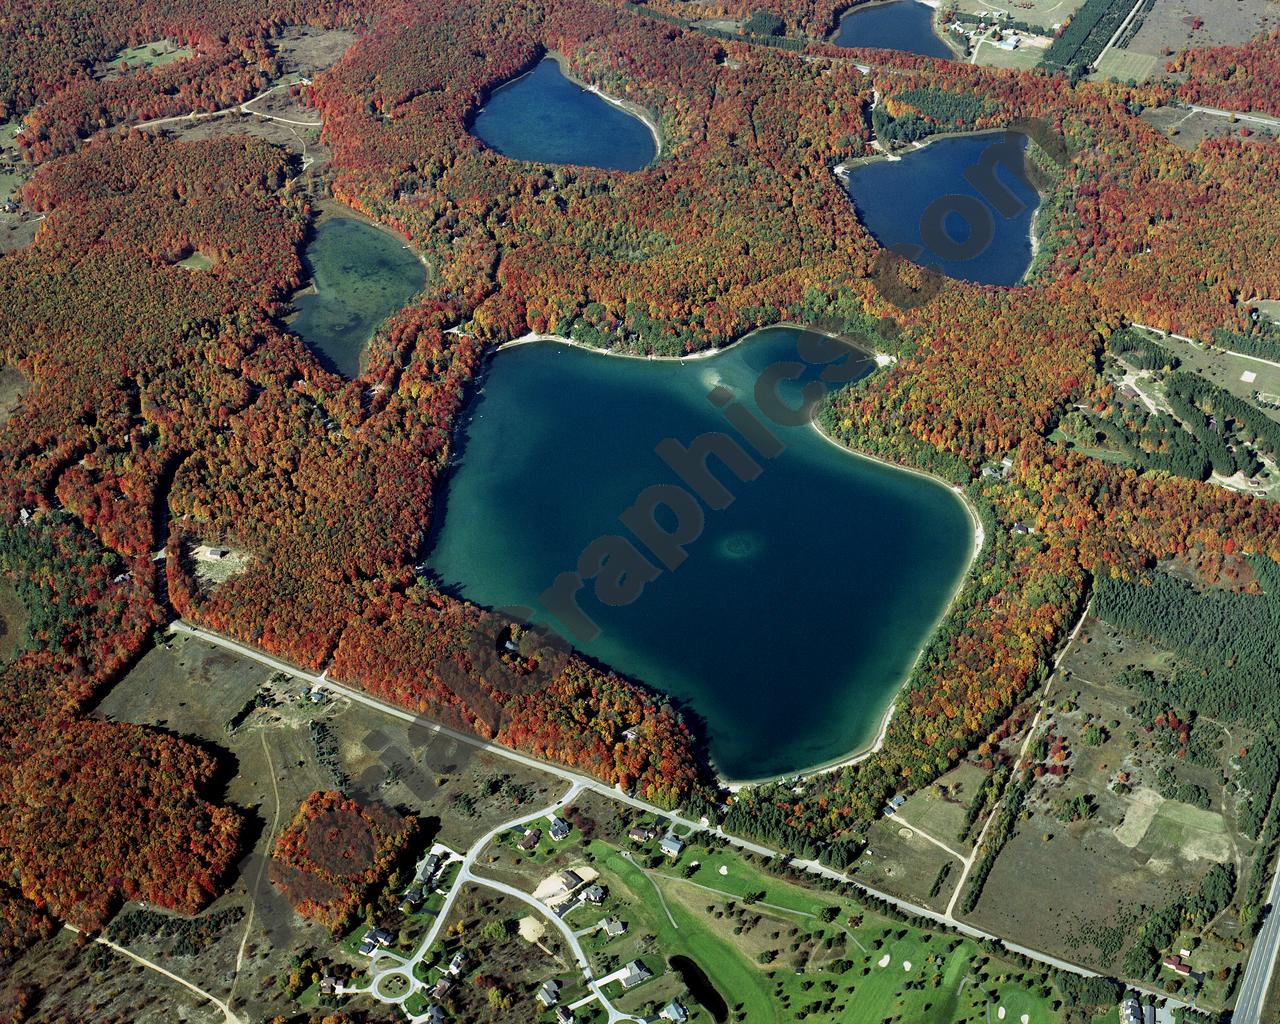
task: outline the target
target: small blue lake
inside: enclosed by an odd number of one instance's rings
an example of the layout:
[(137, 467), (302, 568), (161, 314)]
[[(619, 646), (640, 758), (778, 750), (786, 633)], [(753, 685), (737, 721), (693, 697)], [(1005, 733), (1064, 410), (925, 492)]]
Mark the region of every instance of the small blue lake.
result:
[(488, 146), (511, 159), (594, 167), (611, 170), (636, 171), (645, 168), (658, 155), (654, 135), (642, 120), (565, 77), (555, 59), (545, 58), (531, 71), (496, 90), (472, 121), (471, 132)]
[(955, 54), (933, 30), (933, 8), (916, 0), (893, 0), (887, 3), (856, 7), (841, 19), (833, 41), (837, 46), (892, 49), (937, 58), (954, 58)]
[[(1008, 133), (988, 133), (938, 139), (895, 160), (873, 159), (850, 170), (846, 190), (862, 222), (882, 247), (921, 246), (924, 253), (909, 258), (921, 265), (932, 266), (947, 276), (979, 283), (1010, 286), (1020, 283), (1033, 258), (1031, 231), (1040, 196), (1028, 179), (1004, 163), (991, 160), (991, 148), (1005, 142)], [(965, 176), (984, 167), (984, 158), (995, 177), (980, 189)], [(1012, 145), (1025, 154), (1027, 137), (1013, 134)]]

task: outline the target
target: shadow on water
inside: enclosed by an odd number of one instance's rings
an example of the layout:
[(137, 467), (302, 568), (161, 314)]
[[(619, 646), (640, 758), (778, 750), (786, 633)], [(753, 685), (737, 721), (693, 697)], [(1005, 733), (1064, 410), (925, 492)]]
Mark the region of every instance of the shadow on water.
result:
[(917, 0), (892, 0), (888, 3), (858, 6), (842, 17), (832, 41), (837, 46), (856, 48), (881, 48), (945, 59), (954, 59), (955, 54), (935, 32), (933, 26), (933, 8)]
[[(871, 159), (850, 169), (844, 189), (860, 221), (883, 248), (918, 252), (908, 258), (954, 279), (1008, 287), (1019, 285), (1033, 261), (1032, 225), (1042, 198), (1036, 184), (1048, 187), (1038, 173), (1028, 173), (1027, 135), (1017, 132), (992, 131), (937, 138), (895, 160)], [(1005, 161), (994, 159), (1010, 144), (1018, 159)], [(995, 180), (988, 182), (974, 171), (988, 169)], [(985, 194), (972, 179), (984, 185)]]
[(688, 957), (676, 954), (669, 959), (670, 966), (680, 975), (692, 998), (707, 1011), (718, 1024), (724, 1024), (728, 1019), (728, 1008), (727, 1003), (698, 964)]

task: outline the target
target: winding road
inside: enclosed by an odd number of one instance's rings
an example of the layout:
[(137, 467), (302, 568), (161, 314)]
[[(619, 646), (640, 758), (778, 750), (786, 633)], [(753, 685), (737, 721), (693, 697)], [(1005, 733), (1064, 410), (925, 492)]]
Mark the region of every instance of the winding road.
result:
[[(609, 1024), (619, 1021), (638, 1021), (635, 1017), (618, 1011), (604, 994), (599, 981), (593, 977), (589, 960), (576, 935), (566, 923), (548, 907), (529, 894), (513, 886), (475, 874), (473, 869), (477, 858), (497, 836), (507, 831), (547, 817), (562, 810), (586, 787), (576, 779), (558, 801), (535, 812), (526, 813), (494, 827), (471, 846), (433, 924), (413, 955), (407, 959), (385, 951), (374, 954), (370, 971), (371, 978), (370, 995), (389, 1005), (399, 1005), (411, 1021), (426, 1020), (425, 1014), (418, 1017), (410, 1015), (404, 1003), (415, 993), (425, 993), (429, 986), (415, 976), (414, 970), (427, 957), (447, 920), (457, 897), (468, 884), (489, 889), (526, 903), (558, 929), (575, 958), (591, 996), (579, 1003), (598, 1000), (606, 1012)], [(393, 980), (403, 989), (399, 996), (382, 995), (383, 982)]]
[[(174, 633), (195, 637), (318, 687), (323, 687), (370, 708), (520, 764), (560, 778), (571, 784), (571, 794), (591, 791), (692, 831), (700, 831), (716, 836), (735, 848), (770, 859), (789, 858), (789, 854), (726, 832), (721, 827), (693, 821), (556, 764), (547, 762), (436, 723), (428, 722), (410, 712), (327, 678), (327, 671), (316, 675), (220, 634), (177, 619), (169, 628)], [(814, 860), (789, 859), (793, 868), (842, 884), (894, 907), (906, 914), (926, 920), (976, 940), (998, 943), (1009, 951), (1060, 970), (1087, 977), (1098, 977), (1098, 973), (1066, 960), (1008, 940), (960, 920), (947, 913), (940, 913), (872, 888)], [(497, 828), (473, 846), (465, 859), (464, 868), (473, 863), (481, 847), (503, 830), (548, 813), (544, 811), (523, 815)], [(1155, 988), (1133, 985), (1129, 987), (1165, 999), (1174, 1008), (1188, 1005)], [(473, 883), (496, 888), (496, 884), (468, 871), (465, 877)], [(569, 928), (556, 918), (561, 930), (573, 938)], [(456, 892), (465, 878), (461, 873), (452, 891)], [(631, 1020), (628, 1016), (621, 1014), (609, 1020)], [(1078, 623), (1071, 636), (1077, 635), (1082, 623)], [(578, 948), (575, 937), (569, 948)], [(1062, 661), (1059, 653), (1055, 667)], [(562, 805), (567, 796), (554, 806)], [(981, 847), (981, 836), (975, 850)]]
[[(245, 1024), (242, 1018), (235, 1014), (227, 1003), (182, 977), (151, 961), (101, 936), (95, 936), (91, 940), (163, 976), (212, 1004), (223, 1013), (227, 1024)], [(64, 928), (78, 935), (82, 934), (81, 930), (67, 923)]]

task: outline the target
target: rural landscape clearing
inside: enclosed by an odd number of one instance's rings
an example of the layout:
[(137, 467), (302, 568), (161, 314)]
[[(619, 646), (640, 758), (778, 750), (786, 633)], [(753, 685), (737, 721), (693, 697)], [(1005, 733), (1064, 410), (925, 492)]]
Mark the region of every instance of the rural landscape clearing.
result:
[(403, 0), (12, 0), (0, 20), (0, 1023), (378, 1024), (1279, 1024), (1280, 933), (1280, 0)]

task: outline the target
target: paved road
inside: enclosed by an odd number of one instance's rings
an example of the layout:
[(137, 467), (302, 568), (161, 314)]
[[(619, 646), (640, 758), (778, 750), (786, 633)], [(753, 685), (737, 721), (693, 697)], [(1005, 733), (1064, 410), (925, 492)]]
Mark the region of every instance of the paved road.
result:
[(1137, 0), (1130, 12), (1113, 34), (1102, 50), (1090, 65), (1091, 70), (1097, 70), (1106, 54), (1114, 47), (1119, 39), (1137, 16), (1140, 9), (1147, 0)]
[[(490, 889), (526, 903), (559, 930), (573, 954), (591, 994), (584, 1002), (598, 1000), (606, 1012), (608, 1023), (633, 1022), (638, 1019), (617, 1010), (601, 990), (602, 982), (593, 978), (590, 963), (576, 935), (568, 925), (548, 907), (529, 894), (505, 883), (475, 874), (473, 870), (476, 860), (497, 836), (511, 829), (546, 818), (567, 806), (585, 787), (575, 780), (557, 801), (537, 811), (525, 813), (493, 828), (474, 843), (463, 858), (461, 867), (430, 929), (411, 957), (406, 958), (385, 951), (374, 955), (370, 970), (371, 979), (370, 994), (379, 1001), (404, 1008), (404, 1004), (414, 992), (426, 992), (426, 985), (414, 976), (414, 969), (427, 955), (445, 924), (455, 901), (467, 884)], [(382, 983), (398, 975), (403, 979), (404, 991), (397, 997), (383, 996), (379, 991)], [(410, 1016), (411, 1021), (422, 1019)]]
[[(768, 858), (781, 858), (788, 855), (783, 852), (737, 836), (668, 811), (576, 772), (435, 723), (426, 722), (419, 716), (327, 678), (326, 672), (316, 675), (218, 633), (178, 620), (170, 625), (171, 631), (195, 637), (238, 654), (272, 669), (341, 694), (356, 702), (404, 721), (416, 722), (442, 735), (576, 784), (579, 792), (591, 791), (691, 830), (709, 832), (736, 848)], [(883, 901), (910, 915), (926, 919), (974, 939), (1002, 943), (1006, 949), (1055, 968), (1088, 977), (1096, 977), (1097, 973), (1065, 960), (1007, 940), (958, 920), (869, 887), (817, 861), (792, 858), (789, 863), (795, 868), (852, 887), (857, 891)], [(1142, 986), (1130, 986), (1166, 999), (1164, 992)], [(1170, 1006), (1187, 1005), (1179, 1001), (1168, 999)]]
[(1278, 866), (1269, 891), (1267, 902), (1270, 906), (1270, 910), (1256, 939), (1242, 979), (1232, 1019), (1233, 1024), (1260, 1024), (1267, 993), (1276, 968), (1277, 955), (1280, 950), (1280, 864)]
[[(511, 820), (496, 826), (477, 840), (464, 856), (461, 867), (445, 898), (444, 902), (431, 927), (412, 955), (406, 958), (386, 950), (373, 953), (370, 969), (371, 984), (369, 991), (373, 998), (391, 1005), (398, 1005), (413, 1020), (403, 1005), (417, 991), (426, 992), (426, 985), (415, 977), (414, 970), (430, 951), (446, 922), (456, 900), (466, 885), (479, 883), (499, 888), (497, 884), (482, 882), (473, 875), (471, 869), (480, 853), (496, 837), (507, 830), (545, 817), (560, 810), (581, 791), (581, 786), (574, 782), (562, 797), (552, 804), (533, 812), (527, 812)], [(402, 990), (399, 996), (386, 996), (381, 993), (382, 984), (399, 976), (402, 980)]]
[(1260, 124), (1271, 128), (1280, 129), (1280, 118), (1261, 114), (1237, 112), (1193, 104), (1188, 108), (1195, 112)]

